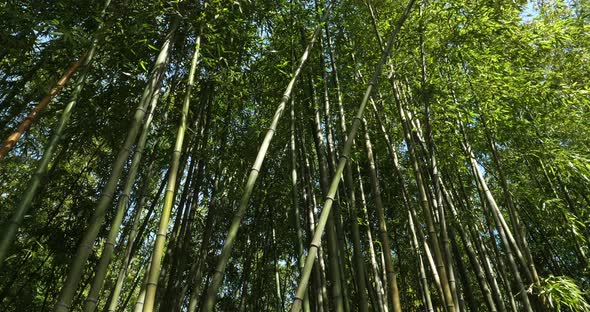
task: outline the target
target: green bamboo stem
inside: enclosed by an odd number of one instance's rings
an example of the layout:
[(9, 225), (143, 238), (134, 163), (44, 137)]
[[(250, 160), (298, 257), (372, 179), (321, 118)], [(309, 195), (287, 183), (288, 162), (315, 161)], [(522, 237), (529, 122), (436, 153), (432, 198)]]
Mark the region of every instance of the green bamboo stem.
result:
[[(145, 301), (146, 291), (149, 275), (148, 273), (149, 273), (151, 265), (151, 261), (148, 260), (147, 265), (147, 266), (144, 272), (142, 284), (133, 309), (134, 312), (142, 312), (143, 310), (144, 305)], [(141, 267), (140, 266), (139, 271), (141, 271)]]
[(436, 267), (440, 277), (440, 282), (442, 289), (442, 297), (446, 306), (447, 310), (452, 311), (456, 310), (447, 274), (440, 242), (435, 229), (433, 212), (428, 200), (428, 195), (426, 191), (426, 185), (423, 179), (418, 160), (417, 147), (414, 139), (411, 134), (412, 125), (409, 123), (406, 111), (402, 106), (402, 93), (395, 80), (391, 76), (390, 81), (394, 90), (395, 99), (398, 107), (398, 111), (404, 131), (405, 139), (410, 155), (413, 170), (419, 192), (420, 200), (420, 204), (422, 208), (427, 227), (429, 238), (432, 243), (433, 254)]
[[(353, 216), (350, 218), (353, 246), (354, 262), (355, 268), (354, 272), (356, 277), (357, 283), (358, 309), (362, 312), (368, 311), (367, 291), (363, 258), (360, 241), (360, 233), (359, 226), (357, 221), (360, 216), (357, 208), (354, 183), (351, 164), (347, 163), (345, 170), (345, 184), (348, 191), (349, 213)], [(337, 96), (338, 111), (340, 119), (340, 128), (341, 132), (344, 136), (344, 142), (348, 138), (347, 134), (346, 119), (343, 106), (343, 100), (336, 61), (334, 54), (332, 50), (331, 38), (328, 26), (326, 24), (325, 31), (327, 41), (327, 45), (330, 63), (334, 79)]]
[[(357, 281), (357, 293), (359, 301), (358, 306), (359, 311), (364, 312), (368, 311), (368, 306), (366, 288), (364, 264), (360, 241), (360, 232), (358, 223), (358, 219), (360, 216), (356, 203), (355, 189), (354, 184), (351, 164), (347, 163), (345, 167), (345, 184), (349, 192), (348, 197), (350, 207), (349, 210), (352, 216), (351, 221), (354, 260), (355, 262), (355, 273)], [(341, 120), (341, 127), (342, 131), (345, 135), (345, 141), (347, 138), (346, 132), (345, 117), (343, 107), (339, 101), (340, 114)]]
[[(373, 304), (377, 306), (377, 312), (388, 312), (386, 296), (382, 280), (380, 276), (379, 271), (372, 232), (370, 226), (366, 226), (368, 246), (370, 256), (371, 270), (374, 278), (372, 287), (377, 298), (375, 299)], [(359, 164), (357, 162), (356, 170), (358, 177), (358, 181), (360, 196), (360, 201), (363, 213), (364, 222), (368, 225), (370, 224), (365, 193)], [(370, 274), (367, 274), (366, 278), (370, 280)]]
[(91, 218), (89, 224), (79, 245), (75, 255), (65, 282), (61, 290), (54, 310), (57, 312), (64, 312), (69, 311), (72, 300), (82, 275), (86, 262), (92, 251), (94, 243), (103, 222), (107, 209), (111, 203), (114, 196), (120, 175), (130, 152), (132, 146), (137, 136), (142, 121), (145, 115), (146, 108), (155, 89), (159, 88), (160, 79), (164, 71), (168, 54), (173, 37), (178, 25), (178, 18), (173, 23), (160, 52), (156, 60), (150, 81), (144, 90), (140, 101), (134, 114), (126, 139), (113, 164), (110, 176), (103, 190), (102, 194)]
[[(470, 145), (468, 141), (466, 133), (461, 122), (459, 124), (463, 137), (463, 147), (469, 164), (474, 176), (475, 176), (477, 186), (482, 196), (481, 201), (488, 200), (490, 209), (493, 217), (496, 222), (498, 232), (506, 250), (506, 255), (517, 285), (524, 309), (529, 312), (532, 312), (532, 308), (518, 267), (514, 258), (512, 246), (507, 236), (509, 235), (509, 231), (502, 222), (503, 218), (497, 206), (481, 172), (479, 169)], [(528, 279), (532, 279), (525, 262), (524, 264), (523, 262)], [(518, 248), (514, 252), (519, 253)]]
[(215, 269), (210, 286), (208, 289), (205, 301), (202, 311), (207, 312), (212, 311), (215, 305), (218, 290), (221, 285), (223, 279), (223, 275), (226, 267), (242, 220), (245, 213), (256, 181), (261, 167), (272, 139), (276, 130), (279, 120), (283, 113), (286, 105), (289, 99), (294, 85), (305, 63), (321, 29), (321, 23), (325, 22), (329, 14), (333, 1), (330, 1), (327, 6), (323, 17), (313, 34), (309, 43), (299, 61), (299, 66), (295, 71), (286, 89), (274, 115), (270, 127), (266, 133), (248, 177), (240, 203), (238, 210), (233, 218), (217, 265)]
[(399, 291), (397, 283), (397, 274), (393, 266), (393, 260), (391, 256), (391, 248), (389, 240), (389, 235), (386, 224), (384, 207), (381, 196), (381, 192), (379, 182), (377, 175), (375, 162), (372, 149), (372, 145), (365, 120), (363, 118), (363, 124), (365, 128), (365, 142), (367, 157), (369, 164), (369, 172), (371, 188), (377, 213), (379, 231), (383, 253), (385, 260), (385, 269), (387, 277), (388, 285), (387, 284), (389, 307), (395, 312), (401, 312), (401, 306), (399, 298)]
[[(202, 277), (210, 241), (214, 226), (214, 219), (216, 210), (220, 203), (222, 195), (218, 196), (218, 192), (220, 189), (220, 181), (221, 177), (226, 175), (227, 167), (222, 166), (222, 162), (220, 160), (217, 164), (211, 197), (205, 222), (200, 246), (198, 254), (198, 260), (191, 267), (189, 275), (191, 278), (190, 283), (187, 283), (183, 289), (183, 293), (188, 286), (193, 285), (190, 295), (188, 309), (189, 312), (193, 312), (197, 311), (197, 307), (199, 296), (201, 293)], [(232, 105), (230, 104), (227, 108), (225, 120), (226, 122), (221, 137), (220, 147), (217, 153), (221, 155), (225, 152), (227, 143), (227, 135), (229, 127), (227, 121), (231, 120)], [(231, 181), (231, 175), (229, 180)]]
[[(146, 201), (146, 195), (144, 193), (149, 186), (149, 179), (143, 183), (141, 194), (144, 194), (140, 197), (135, 209), (134, 216), (129, 233), (127, 236), (127, 240), (124, 254), (114, 287), (109, 299), (105, 305), (107, 312), (115, 312), (117, 308), (119, 300), (128, 271), (132, 261), (132, 252), (135, 241), (139, 232), (140, 220), (141, 222), (143, 208)], [(161, 182), (157, 194), (160, 194), (163, 190), (164, 182)], [(147, 212), (144, 217), (149, 220), (151, 213)], [(148, 169), (148, 175), (149, 177), (152, 171)], [(159, 195), (155, 197), (159, 199)]]
[(323, 207), (311, 244), (306, 261), (305, 269), (301, 277), (291, 310), (297, 312), (301, 311), (302, 300), (306, 289), (317, 252), (321, 243), (321, 238), (327, 222), (339, 183), (351, 150), (353, 141), (358, 131), (365, 108), (374, 86), (376, 85), (384, 65), (389, 58), (394, 43), (403, 23), (408, 16), (414, 1), (410, 0), (405, 10), (396, 25), (392, 33), (387, 46), (385, 50), (382, 54), (371, 80), (368, 85), (352, 125), (349, 136), (346, 141), (328, 191)]
[(424, 302), (427, 311), (434, 311), (434, 306), (433, 308), (427, 279), (422, 250), (418, 241), (417, 233), (417, 229), (420, 230), (415, 224), (412, 211), (415, 215), (415, 210), (410, 201), (410, 197), (404, 181), (398, 155), (393, 145), (378, 111), (374, 101), (371, 99), (371, 105), (375, 118), (378, 122), (379, 128), (385, 140), (386, 146), (393, 165), (394, 173), (401, 188), (404, 206), (409, 216), (409, 220), (412, 237), (412, 245), (419, 259), (419, 268)]
[(100, 292), (102, 288), (112, 256), (114, 252), (116, 240), (125, 215), (127, 211), (130, 195), (133, 188), (147, 139), (153, 115), (159, 96), (159, 90), (156, 90), (150, 105), (150, 109), (143, 126), (140, 137), (136, 146), (132, 161), (130, 166), (122, 193), (117, 203), (116, 214), (113, 220), (98, 264), (95, 270), (95, 275), (88, 295), (85, 301), (84, 308), (84, 312), (92, 312), (96, 309)]
[(450, 242), (448, 236), (445, 213), (442, 197), (442, 193), (440, 189), (440, 182), (435, 151), (435, 145), (432, 137), (429, 118), (429, 104), (426, 102), (426, 126), (428, 142), (428, 146), (423, 134), (419, 120), (415, 119), (409, 110), (405, 111), (408, 117), (408, 121), (416, 131), (418, 138), (417, 143), (421, 145), (426, 158), (430, 160), (430, 173), (433, 187), (431, 199), (433, 210), (438, 213), (438, 219), (441, 233), (440, 238), (445, 260), (445, 267), (452, 296), (453, 300), (455, 304), (454, 308), (456, 312), (459, 312), (458, 297), (455, 280)]
[[(329, 186), (329, 166), (330, 161), (329, 159), (330, 153), (325, 144), (325, 138), (323, 134), (319, 109), (316, 100), (313, 78), (309, 77), (309, 92), (313, 108), (313, 120), (309, 122), (309, 128), (313, 135), (314, 145), (318, 164), (319, 174), (319, 183), (323, 197), (327, 195)], [(331, 214), (327, 221), (327, 244), (328, 276), (333, 309), (337, 312), (344, 312), (344, 307), (340, 270), (340, 266), (335, 227), (335, 214)]]
[[(295, 221), (297, 240), (297, 262), (301, 273), (303, 269), (305, 261), (305, 253), (303, 241), (303, 231), (300, 220), (301, 214), (299, 202), (299, 192), (297, 172), (297, 153), (295, 135), (296, 137), (295, 128), (295, 100), (292, 98), (290, 108), (290, 115), (291, 119), (290, 128), (291, 131), (290, 138), (291, 166), (291, 181), (292, 185), (291, 192), (293, 204), (293, 217)], [(303, 308), (304, 312), (310, 312), (309, 296), (306, 294), (304, 297), (304, 306)]]
[(145, 299), (143, 309), (144, 312), (150, 312), (154, 310), (157, 285), (160, 274), (162, 257), (164, 252), (164, 246), (166, 242), (166, 236), (176, 188), (176, 183), (178, 171), (180, 164), (180, 158), (187, 126), (187, 121), (190, 103), (190, 99), (194, 82), (194, 78), (199, 57), (200, 49), (200, 37), (198, 35), (195, 50), (191, 63), (188, 80), (186, 93), (184, 98), (180, 125), (178, 129), (177, 136), (170, 166), (170, 172), (164, 199), (164, 204), (154, 247), (146, 286)]
[[(302, 178), (302, 182), (305, 186), (304, 191), (304, 198), (306, 199), (307, 207), (307, 219), (308, 223), (307, 232), (310, 237), (315, 231), (315, 215), (314, 211), (317, 206), (317, 203), (315, 195), (313, 191), (311, 170), (312, 171), (309, 159), (309, 155), (307, 152), (305, 136), (302, 131), (298, 136), (300, 139), (301, 152), (300, 157), (302, 159), (301, 164), (303, 170)], [(315, 260), (318, 264), (313, 271), (313, 283), (315, 296), (316, 310), (319, 312), (328, 311), (328, 300), (326, 288), (325, 273), (324, 275), (325, 269), (322, 247), (318, 252), (318, 256)]]
[[(34, 173), (23, 196), (17, 206), (13, 215), (5, 229), (4, 233), (0, 239), (0, 269), (8, 253), (9, 249), (16, 236), (17, 230), (31, 206), (33, 199), (41, 187), (43, 178), (47, 173), (50, 161), (53, 157), (65, 129), (69, 122), (71, 114), (86, 83), (89, 69), (94, 58), (98, 44), (98, 38), (95, 34), (90, 50), (86, 53), (86, 57), (81, 66), (82, 67), (81, 74), (75, 86), (70, 100), (64, 109), (61, 116), (56, 129), (49, 141), (46, 147)], [(104, 17), (111, 0), (106, 0), (104, 7), (101, 13), (101, 18)], [(100, 23), (98, 30), (102, 28), (103, 23)]]
[(454, 205), (450, 194), (446, 189), (439, 175), (441, 189), (444, 195), (444, 198), (449, 206), (452, 218), (455, 220), (456, 227), (463, 242), (463, 244), (470, 262), (475, 271), (476, 279), (480, 288), (486, 304), (489, 311), (498, 311), (492, 297), (492, 292), (490, 289), (484, 275), (484, 270), (478, 260), (472, 243), (464, 228), (463, 222), (461, 220)]

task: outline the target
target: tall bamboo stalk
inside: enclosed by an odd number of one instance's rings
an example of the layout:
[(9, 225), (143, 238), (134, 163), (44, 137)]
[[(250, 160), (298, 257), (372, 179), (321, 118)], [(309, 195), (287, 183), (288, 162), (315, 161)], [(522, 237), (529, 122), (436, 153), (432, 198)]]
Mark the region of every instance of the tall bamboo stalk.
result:
[(57, 82), (55, 86), (50, 90), (48, 94), (41, 99), (41, 100), (23, 121), (19, 124), (15, 130), (2, 144), (0, 148), (0, 161), (3, 160), (10, 150), (15, 146), (17, 142), (25, 132), (29, 130), (32, 125), (36, 120), (38, 116), (45, 108), (56, 94), (58, 94), (70, 79), (86, 61), (88, 57), (88, 53), (84, 53), (78, 60), (70, 65), (66, 71)]
[[(54, 155), (56, 149), (67, 125), (72, 112), (85, 85), (88, 75), (89, 68), (91, 65), (98, 46), (98, 37), (95, 35), (90, 49), (83, 60), (81, 64), (75, 63), (82, 67), (81, 74), (75, 86), (70, 100), (63, 111), (57, 126), (46, 147), (34, 173), (31, 178), (24, 194), (18, 204), (15, 211), (0, 240), (0, 269), (5, 258), (8, 254), (8, 250), (15, 238), (18, 228), (29, 209), (34, 198), (41, 186), (43, 178), (47, 173), (49, 164)], [(106, 0), (100, 16), (103, 18), (109, 5), (111, 0)], [(102, 29), (102, 21), (99, 26), (98, 30)], [(0, 155), (0, 160), (4, 157)]]
[(393, 165), (394, 172), (401, 189), (404, 206), (409, 216), (410, 229), (412, 234), (412, 244), (419, 259), (419, 269), (421, 280), (422, 290), (427, 311), (434, 311), (427, 280), (426, 273), (422, 251), (418, 242), (417, 233), (417, 229), (420, 230), (414, 220), (412, 210), (415, 215), (415, 209), (410, 201), (410, 197), (404, 181), (397, 151), (395, 149), (387, 132), (383, 121), (373, 100), (371, 100), (371, 107), (373, 110), (375, 118), (378, 122), (379, 128), (385, 140), (386, 146)]
[[(360, 241), (360, 232), (358, 222), (359, 215), (356, 203), (355, 189), (354, 184), (351, 164), (347, 162), (345, 169), (345, 183), (349, 194), (348, 199), (349, 204), (350, 221), (352, 230), (353, 250), (355, 265), (355, 272), (357, 283), (357, 291), (359, 300), (358, 305), (358, 309), (363, 312), (368, 311), (368, 306), (366, 289), (364, 265)], [(348, 138), (347, 133), (346, 122), (340, 89), (336, 71), (336, 67), (332, 59), (332, 64), (336, 82), (338, 95), (338, 103), (340, 118), (341, 131), (344, 135), (345, 142)]]
[[(481, 172), (477, 164), (469, 143), (464, 128), (460, 122), (460, 126), (463, 136), (463, 147), (469, 164), (475, 178), (482, 197), (482, 201), (489, 200), (489, 207), (497, 225), (497, 229), (506, 250), (506, 255), (516, 282), (524, 309), (529, 312), (533, 311), (518, 267), (514, 258), (513, 251), (514, 244), (511, 246), (507, 237), (509, 232), (505, 226), (501, 221), (503, 218), (497, 206)], [(531, 280), (530, 274), (525, 264), (525, 272)]]
[(451, 215), (455, 221), (456, 227), (453, 227), (458, 231), (463, 242), (464, 248), (466, 251), (471, 265), (475, 271), (476, 278), (489, 311), (497, 311), (496, 306), (492, 297), (492, 293), (484, 275), (484, 271), (478, 260), (472, 241), (465, 229), (465, 226), (461, 220), (453, 203), (453, 200), (450, 194), (446, 189), (444, 183), (441, 183), (442, 192), (446, 201), (450, 208)]
[(338, 186), (346, 163), (348, 159), (354, 138), (358, 131), (367, 101), (372, 92), (373, 88), (376, 84), (381, 73), (382, 68), (388, 59), (398, 34), (412, 7), (414, 0), (410, 0), (405, 10), (396, 25), (392, 33), (387, 46), (385, 50), (382, 54), (371, 80), (368, 85), (358, 110), (349, 134), (342, 151), (339, 162), (331, 182), (317, 227), (313, 237), (306, 261), (305, 269), (301, 277), (291, 310), (295, 312), (301, 311), (301, 305), (314, 262), (314, 259), (321, 244), (321, 238), (327, 222)]
[(205, 304), (203, 306), (203, 312), (207, 312), (212, 311), (215, 305), (218, 290), (221, 285), (223, 279), (223, 275), (229, 259), (237, 234), (239, 227), (247, 208), (259, 172), (276, 129), (281, 116), (290, 97), (294, 85), (297, 80), (321, 29), (321, 23), (326, 21), (334, 1), (330, 1), (326, 7), (324, 15), (319, 25), (314, 32), (304, 52), (299, 61), (299, 65), (295, 71), (286, 89), (274, 115), (256, 157), (256, 159), (250, 171), (238, 209), (232, 220), (225, 242), (210, 285), (207, 292)]
[(435, 221), (431, 205), (429, 203), (425, 182), (423, 179), (418, 160), (417, 149), (416, 144), (411, 133), (412, 128), (408, 121), (407, 115), (402, 105), (402, 101), (401, 94), (394, 79), (389, 79), (393, 86), (396, 101), (400, 118), (404, 131), (405, 139), (410, 155), (413, 170), (419, 192), (420, 202), (426, 223), (429, 237), (434, 253), (434, 259), (439, 276), (443, 292), (442, 296), (448, 310), (453, 311), (455, 306), (447, 274), (440, 243), (436, 231), (434, 223)]
[[(312, 173), (311, 165), (307, 151), (305, 133), (299, 129), (300, 133), (298, 137), (300, 138), (300, 155), (302, 171), (302, 183), (305, 187), (305, 193), (304, 193), (307, 204), (307, 229), (308, 237), (311, 237), (315, 231), (316, 221), (315, 210), (317, 206), (316, 198), (313, 189)], [(323, 251), (321, 247), (315, 260), (318, 264), (313, 271), (312, 291), (316, 296), (316, 306), (315, 310), (320, 312), (329, 311), (325, 274), (324, 276), (325, 269)]]
[[(107, 312), (115, 312), (117, 308), (123, 285), (132, 261), (132, 251), (139, 233), (141, 232), (139, 228), (142, 215), (143, 208), (146, 202), (146, 197), (144, 193), (149, 186), (149, 179), (144, 180), (142, 195), (138, 200), (135, 209), (133, 221), (130, 225), (131, 228), (127, 236), (127, 242), (124, 250), (124, 254), (114, 287), (105, 305)], [(145, 219), (149, 220), (151, 213), (155, 208), (155, 204), (163, 191), (165, 184), (163, 180), (159, 187), (153, 202), (148, 212), (145, 213)], [(148, 170), (148, 177), (151, 177), (152, 170)], [(168, 173), (166, 175), (167, 178)]]
[(191, 65), (188, 78), (187, 88), (183, 102), (180, 124), (177, 133), (176, 140), (170, 163), (170, 173), (168, 179), (160, 221), (153, 252), (147, 281), (143, 311), (150, 312), (154, 309), (157, 285), (160, 274), (162, 258), (166, 241), (166, 235), (175, 194), (177, 177), (186, 129), (192, 91), (194, 84), (194, 78), (199, 57), (200, 49), (200, 34), (197, 38), (194, 54), (191, 61)]
[(151, 77), (142, 95), (142, 97), (135, 111), (126, 139), (113, 164), (111, 172), (108, 181), (105, 185), (101, 196), (87, 228), (76, 252), (67, 277), (55, 306), (55, 312), (65, 312), (69, 310), (71, 302), (83, 273), (85, 263), (91, 253), (96, 238), (101, 227), (107, 210), (112, 200), (124, 165), (130, 152), (132, 144), (135, 142), (142, 121), (144, 117), (149, 100), (154, 92), (159, 86), (166, 66), (168, 55), (173, 37), (178, 26), (178, 19), (175, 19), (165, 40), (153, 68)]
[[(303, 241), (303, 231), (300, 220), (301, 216), (299, 201), (299, 192), (297, 172), (297, 152), (296, 148), (295, 109), (295, 101), (293, 96), (291, 101), (290, 110), (290, 115), (291, 119), (290, 126), (290, 141), (291, 163), (291, 181), (292, 185), (291, 189), (293, 209), (293, 216), (296, 228), (297, 258), (297, 262), (301, 273), (305, 262), (305, 253)], [(310, 312), (309, 296), (306, 293), (304, 300), (304, 306), (303, 308), (304, 312)]]
[[(222, 167), (221, 160), (217, 165), (213, 187), (211, 194), (211, 200), (209, 205), (200, 247), (198, 261), (194, 263), (189, 275), (192, 277), (191, 283), (193, 286), (190, 297), (188, 311), (193, 312), (197, 311), (198, 297), (201, 293), (202, 277), (210, 240), (213, 232), (215, 212), (219, 204), (220, 198), (217, 194), (220, 187), (220, 177), (225, 175), (226, 168)], [(226, 117), (226, 125), (222, 133), (219, 151), (218, 154), (223, 155), (225, 151), (227, 143), (228, 122), (231, 118), (232, 107), (231, 103), (227, 106)]]
[(401, 311), (401, 306), (399, 296), (399, 291), (397, 283), (397, 274), (393, 266), (393, 260), (391, 256), (391, 247), (389, 241), (389, 235), (386, 224), (385, 215), (385, 211), (381, 196), (381, 190), (375, 164), (370, 136), (366, 124), (366, 120), (363, 119), (363, 123), (365, 128), (365, 138), (364, 138), (368, 161), (370, 182), (376, 209), (378, 220), (378, 225), (382, 248), (385, 261), (385, 270), (387, 275), (388, 287), (387, 285), (389, 306), (393, 311), (397, 312)]
[[(344, 312), (344, 304), (342, 286), (342, 281), (340, 273), (340, 267), (339, 254), (337, 244), (335, 224), (335, 216), (331, 214), (328, 218), (327, 223), (327, 254), (330, 291), (334, 308), (337, 312)], [(329, 183), (328, 181), (330, 173), (329, 172), (329, 154), (327, 158), (326, 156), (329, 152), (324, 143), (325, 139), (323, 135), (320, 113), (317, 102), (313, 86), (313, 80), (309, 76), (309, 93), (313, 109), (313, 120), (310, 120), (309, 130), (313, 133), (314, 145), (316, 153), (319, 170), (319, 181), (323, 197), (328, 194)]]
[[(380, 278), (379, 270), (372, 234), (366, 201), (366, 200), (360, 167), (357, 163), (356, 170), (358, 177), (358, 181), (360, 196), (361, 205), (363, 213), (363, 217), (367, 225), (366, 227), (367, 237), (369, 248), (371, 269), (374, 277), (373, 281), (374, 285), (374, 291), (376, 294), (377, 300), (374, 300), (377, 305), (378, 311), (385, 312), (389, 311), (387, 304), (386, 296), (381, 277)], [(369, 279), (369, 275), (367, 275), (367, 279)]]
[(159, 90), (156, 90), (151, 102), (149, 112), (144, 123), (127, 176), (125, 184), (121, 195), (118, 201), (114, 218), (112, 223), (100, 257), (99, 264), (96, 266), (94, 279), (84, 305), (84, 312), (92, 312), (96, 309), (100, 292), (104, 283), (108, 267), (114, 251), (117, 236), (125, 215), (127, 211), (130, 194), (135, 182), (140, 163), (143, 155), (143, 151), (146, 143), (154, 112), (159, 96)]
[[(354, 265), (354, 272), (356, 277), (357, 291), (357, 295), (359, 299), (358, 308), (361, 312), (368, 311), (365, 271), (360, 241), (360, 233), (358, 221), (360, 215), (357, 208), (356, 201), (354, 181), (352, 172), (351, 163), (347, 162), (345, 169), (345, 184), (348, 191), (348, 201), (353, 245)], [(338, 111), (340, 119), (340, 130), (343, 136), (345, 142), (348, 137), (347, 133), (346, 118), (344, 111), (343, 99), (338, 72), (338, 68), (335, 56), (334, 56), (328, 24), (325, 25), (325, 32), (329, 59), (335, 83), (337, 98)]]

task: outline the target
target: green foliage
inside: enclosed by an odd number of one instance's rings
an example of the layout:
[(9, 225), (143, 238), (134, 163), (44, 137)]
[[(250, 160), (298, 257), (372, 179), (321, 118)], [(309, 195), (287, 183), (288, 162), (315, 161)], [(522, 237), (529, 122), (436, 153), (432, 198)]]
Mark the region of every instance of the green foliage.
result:
[[(36, 311), (51, 309), (122, 142), (172, 18), (181, 19), (160, 92), (160, 97), (109, 274), (97, 307), (103, 310), (122, 261), (133, 218), (138, 213), (143, 227), (125, 278), (119, 308), (129, 310), (138, 297), (144, 271), (153, 246), (163, 195), (157, 191), (166, 177), (186, 87), (190, 61), (197, 35), (202, 35), (201, 58), (191, 99), (187, 131), (168, 236), (168, 246), (174, 246), (172, 235), (184, 234), (182, 249), (170, 249), (164, 261), (167, 275), (177, 267), (181, 272), (161, 278), (165, 290), (172, 280), (188, 286), (182, 308), (187, 308), (192, 290), (206, 291), (253, 160), (286, 85), (327, 1), (248, 0), (166, 1), (133, 0), (112, 2), (104, 18), (100, 17), (102, 1), (38, 0), (0, 2), (0, 136), (5, 139), (55, 83), (68, 65), (90, 48), (93, 38), (99, 39), (95, 62), (88, 69), (88, 80), (51, 163), (49, 170), (11, 248), (9, 257), (0, 265), (0, 311)], [(507, 306), (511, 297), (521, 309), (504, 244), (465, 156), (461, 122), (489, 187), (512, 233), (518, 233), (508, 206), (512, 203), (539, 276), (546, 277), (532, 293), (540, 294), (554, 310), (588, 311), (590, 282), (590, 122), (590, 5), (588, 1), (419, 1), (402, 28), (389, 64), (400, 89), (395, 93), (384, 72), (373, 95), (378, 112), (366, 112), (392, 250), (404, 310), (424, 310), (424, 300), (417, 254), (423, 254), (427, 282), (435, 309), (443, 306), (423, 245), (432, 246), (420, 202), (419, 190), (398, 110), (396, 95), (421, 129), (425, 144), (416, 150), (430, 204), (439, 199), (433, 178), (431, 151), (435, 152), (439, 172), (458, 215), (453, 217), (445, 197), (441, 201), (457, 245), (452, 257), (463, 262), (465, 273), (455, 266), (455, 277), (467, 306), (470, 299), (479, 310), (487, 309), (483, 291), (460, 234), (463, 230), (474, 246), (476, 261), (489, 265)], [(339, 97), (349, 131), (357, 105), (382, 51), (376, 35), (388, 36), (407, 2), (387, 0), (358, 1), (338, 0), (323, 30), (321, 47), (317, 43), (293, 90), (300, 219), (306, 251), (311, 237), (310, 216), (316, 217), (324, 199), (321, 192), (318, 155), (313, 138), (313, 108), (318, 107), (324, 138), (332, 127), (337, 159), (346, 135), (340, 129)], [(262, 167), (226, 273), (217, 309), (236, 312), (244, 301), (246, 311), (278, 310), (274, 272), (278, 271), (286, 309), (299, 280), (291, 187), (290, 118), (287, 107)], [(359, 224), (362, 259), (373, 289), (382, 270), (380, 236), (363, 143), (359, 135), (350, 157), (353, 167), (358, 215), (348, 210), (348, 187), (341, 187), (337, 199), (345, 251), (340, 255), (350, 302), (357, 303), (350, 221)], [(78, 72), (0, 165), (0, 234), (13, 213), (71, 95)], [(84, 273), (83, 283), (90, 283), (114, 213), (110, 206)], [(415, 249), (401, 187), (407, 188), (409, 204), (417, 210), (416, 228), (424, 232)], [(399, 155), (401, 180), (396, 172), (377, 116)], [(192, 282), (191, 264), (204, 263), (201, 280)], [(372, 272), (369, 245), (376, 246), (378, 275)], [(89, 288), (79, 287), (74, 309), (80, 308)], [(331, 124), (328, 128), (324, 95), (329, 96)], [(363, 183), (366, 206), (362, 206), (359, 183)], [(441, 236), (437, 215), (434, 235)], [(375, 30), (369, 9), (369, 3), (375, 13)], [(210, 238), (200, 252), (208, 228)], [(309, 294), (320, 293), (313, 285)], [(526, 266), (518, 264), (521, 276)]]
[(555, 276), (551, 275), (546, 278), (544, 278), (540, 289), (536, 290), (541, 297), (549, 301), (550, 306), (558, 311), (576, 311), (585, 312), (590, 311), (590, 305), (587, 300), (589, 294), (581, 290), (574, 280), (566, 276)]

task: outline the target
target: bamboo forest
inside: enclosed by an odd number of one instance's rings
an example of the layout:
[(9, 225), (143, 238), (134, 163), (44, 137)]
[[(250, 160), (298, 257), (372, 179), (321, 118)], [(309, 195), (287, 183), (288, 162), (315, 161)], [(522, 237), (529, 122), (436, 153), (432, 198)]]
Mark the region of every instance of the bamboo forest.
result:
[(445, 312), (489, 311), (500, 312), (590, 311), (590, 0), (91, 0), (7, 0), (0, 3), (0, 311), (113, 312), (189, 311), (394, 312), (406, 311)]

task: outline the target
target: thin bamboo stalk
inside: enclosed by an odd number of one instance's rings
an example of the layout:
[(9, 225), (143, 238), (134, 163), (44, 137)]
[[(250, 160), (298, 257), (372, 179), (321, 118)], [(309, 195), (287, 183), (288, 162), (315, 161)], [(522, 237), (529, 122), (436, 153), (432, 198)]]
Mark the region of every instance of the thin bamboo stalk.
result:
[(95, 240), (99, 232), (107, 210), (114, 196), (121, 172), (130, 152), (132, 145), (138, 134), (141, 122), (145, 116), (146, 108), (153, 93), (159, 86), (167, 62), (168, 54), (173, 37), (178, 25), (178, 18), (172, 24), (172, 25), (156, 61), (154, 67), (150, 81), (144, 90), (143, 94), (134, 114), (126, 139), (113, 164), (111, 172), (108, 181), (105, 185), (101, 196), (80, 244), (73, 259), (68, 275), (60, 293), (58, 300), (55, 306), (55, 312), (64, 312), (69, 311), (71, 302), (83, 273), (85, 264), (92, 251)]
[(331, 182), (317, 227), (312, 240), (305, 266), (305, 270), (301, 277), (291, 310), (297, 312), (301, 311), (303, 298), (314, 262), (315, 257), (321, 244), (321, 238), (327, 222), (338, 186), (352, 147), (353, 140), (357, 133), (360, 126), (365, 107), (375, 85), (376, 85), (384, 65), (389, 58), (394, 43), (403, 23), (407, 18), (415, 0), (410, 0), (405, 10), (396, 25), (389, 40), (387, 47), (381, 56), (371, 80), (368, 85), (363, 98), (361, 102), (349, 134), (342, 151), (339, 162)]
[(180, 124), (177, 133), (175, 145), (170, 164), (170, 173), (168, 179), (160, 221), (151, 261), (145, 295), (145, 302), (143, 308), (143, 312), (150, 312), (154, 309), (157, 285), (160, 274), (162, 257), (166, 240), (166, 234), (168, 226), (176, 189), (176, 183), (178, 170), (180, 166), (180, 161), (187, 124), (191, 95), (194, 84), (194, 78), (199, 57), (200, 49), (200, 36), (198, 36), (195, 49), (191, 63), (186, 92), (184, 97)]
[(210, 285), (208, 289), (205, 301), (202, 311), (206, 312), (213, 311), (215, 304), (218, 290), (221, 285), (223, 279), (223, 275), (226, 267), (242, 220), (245, 213), (261, 167), (277, 127), (279, 121), (285, 109), (286, 104), (289, 99), (294, 85), (299, 76), (313, 46), (321, 30), (321, 24), (328, 18), (333, 1), (330, 1), (325, 10), (326, 12), (313, 34), (309, 43), (299, 61), (299, 65), (289, 83), (278, 106), (272, 119), (271, 125), (266, 133), (248, 177), (238, 209), (232, 220), (223, 248)]

